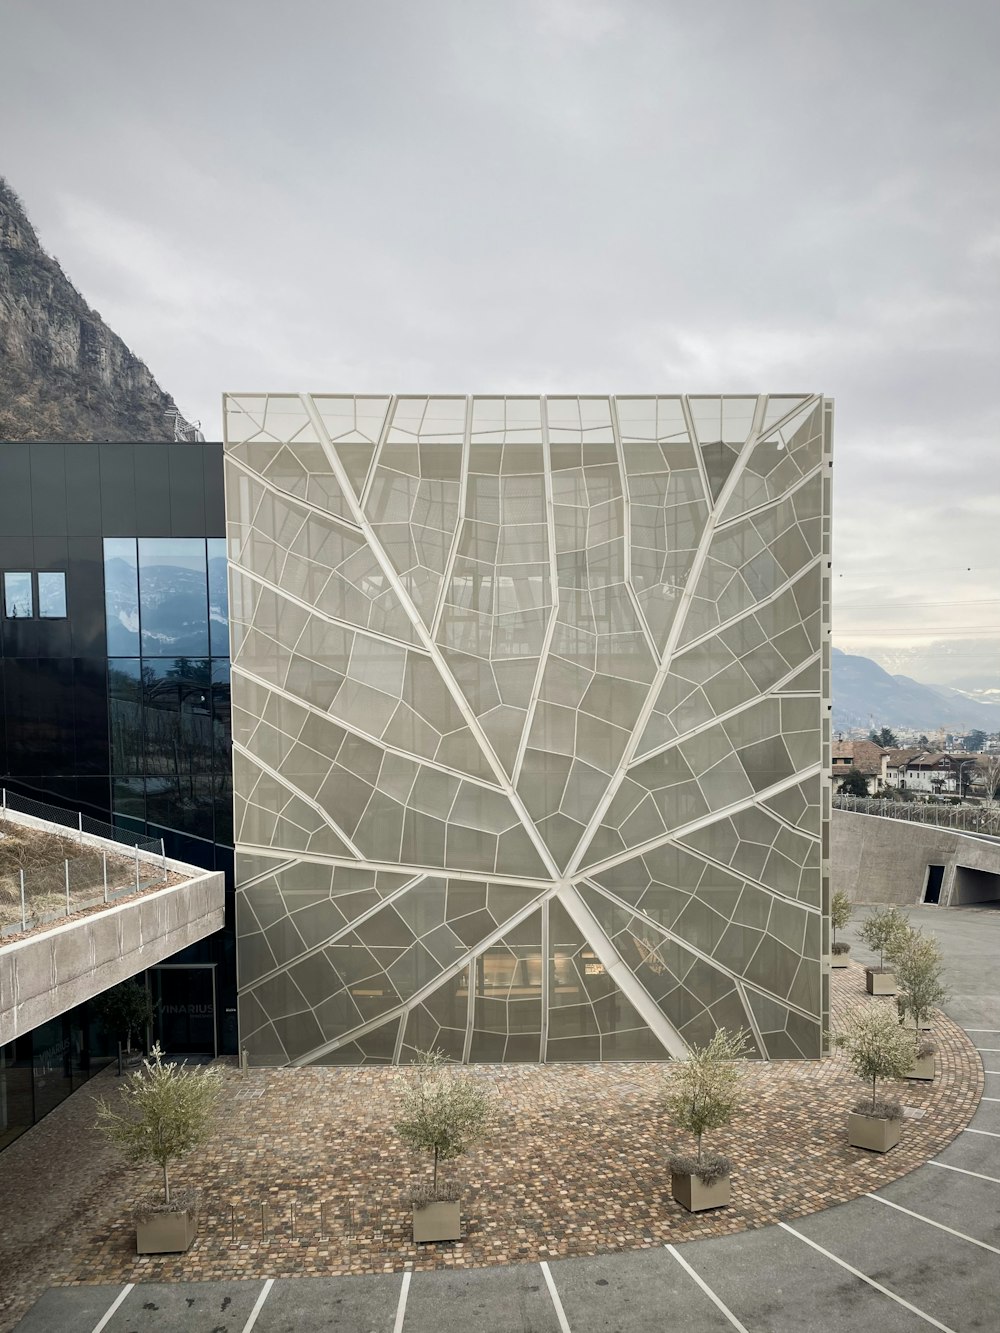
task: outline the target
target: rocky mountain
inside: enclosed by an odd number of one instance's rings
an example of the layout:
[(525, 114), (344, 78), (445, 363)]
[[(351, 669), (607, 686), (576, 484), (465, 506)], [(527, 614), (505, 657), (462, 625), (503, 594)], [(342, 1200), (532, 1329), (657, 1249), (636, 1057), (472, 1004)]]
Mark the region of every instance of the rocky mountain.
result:
[(192, 437), (192, 428), (181, 417), (177, 435), (173, 420), (180, 415), (172, 398), (161, 389), (146, 366), (87, 304), (56, 261), (44, 251), (17, 195), (0, 176), (0, 439), (65, 441), (108, 440), (169, 440)]
[(833, 726), (835, 730), (865, 727), (869, 725), (909, 728), (929, 733), (941, 727), (958, 732), (980, 728), (992, 733), (1000, 729), (1000, 703), (971, 698), (956, 691), (926, 685), (903, 675), (891, 675), (872, 660), (833, 649), (832, 661)]

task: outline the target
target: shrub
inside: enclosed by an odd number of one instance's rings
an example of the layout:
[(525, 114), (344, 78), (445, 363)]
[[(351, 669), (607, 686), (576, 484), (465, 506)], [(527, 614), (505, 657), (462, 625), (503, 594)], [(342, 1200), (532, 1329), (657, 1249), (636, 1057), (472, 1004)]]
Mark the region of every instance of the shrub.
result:
[(745, 1057), (749, 1044), (747, 1034), (742, 1031), (732, 1034), (723, 1028), (717, 1029), (711, 1040), (702, 1047), (692, 1046), (686, 1059), (670, 1065), (665, 1077), (664, 1101), (669, 1114), (678, 1127), (694, 1135), (697, 1145), (696, 1163), (703, 1164), (702, 1137), (705, 1132), (727, 1126), (740, 1107), (740, 1071), (734, 1062)]
[(853, 1104), (852, 1111), (859, 1114), (892, 1120), (900, 1120), (903, 1116), (903, 1104), (899, 1099), (878, 1097), (871, 1101), (866, 1095)]
[(871, 1100), (864, 1114), (877, 1115), (877, 1080), (882, 1079), (904, 1079), (912, 1068), (914, 1049), (909, 1034), (902, 1029), (889, 1007), (879, 1004), (869, 1006), (853, 1020), (846, 1033), (838, 1035), (837, 1044), (845, 1049), (854, 1072), (872, 1085)]
[(835, 941), (831, 947), (831, 953), (835, 956), (842, 956), (848, 954), (850, 950), (850, 944), (845, 941)]
[(129, 1162), (139, 1164), (154, 1162), (163, 1169), (164, 1205), (170, 1204), (169, 1163), (177, 1157), (202, 1144), (210, 1133), (212, 1116), (222, 1090), (221, 1072), (189, 1068), (163, 1063), (161, 1050), (157, 1042), (142, 1068), (129, 1075), (118, 1090), (119, 1111), (103, 1098), (97, 1102), (98, 1129), (113, 1143), (121, 1149)]
[(673, 1155), (668, 1158), (668, 1165), (672, 1174), (696, 1176), (702, 1184), (708, 1186), (731, 1174), (732, 1164), (729, 1158), (721, 1154), (706, 1154), (700, 1158), (684, 1155)]
[[(438, 1164), (462, 1155), (493, 1128), (499, 1116), (496, 1097), (479, 1081), (450, 1069), (443, 1051), (418, 1052), (415, 1072), (407, 1077), (401, 1101), (401, 1114), (395, 1125), (396, 1133), (411, 1147), (433, 1152), (433, 1179), (428, 1198), (454, 1197), (453, 1193), (438, 1191)], [(425, 1193), (413, 1196), (415, 1202), (426, 1201)]]
[(895, 952), (903, 945), (910, 928), (905, 918), (895, 906), (886, 908), (878, 907), (873, 910), (861, 926), (860, 933), (864, 941), (873, 950), (879, 952), (879, 970), (883, 970), (886, 957), (893, 957)]

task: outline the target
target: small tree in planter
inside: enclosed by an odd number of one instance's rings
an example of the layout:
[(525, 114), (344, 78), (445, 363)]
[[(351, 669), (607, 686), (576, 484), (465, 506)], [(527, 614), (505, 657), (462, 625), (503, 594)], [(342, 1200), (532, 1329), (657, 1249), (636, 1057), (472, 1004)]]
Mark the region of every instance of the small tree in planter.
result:
[(433, 1174), (430, 1186), (412, 1195), (414, 1242), (457, 1240), (461, 1238), (460, 1200), (455, 1185), (438, 1183), (438, 1163), (455, 1159), (463, 1154), (492, 1129), (498, 1118), (497, 1099), (480, 1081), (450, 1069), (445, 1054), (436, 1050), (418, 1053), (415, 1072), (408, 1078), (401, 1098), (400, 1115), (395, 1124), (396, 1131), (408, 1146), (433, 1152)]
[(846, 927), (852, 914), (852, 903), (846, 893), (839, 890), (831, 896), (830, 919), (833, 935), (831, 950), (831, 967), (844, 968), (848, 966), (849, 943), (837, 940), (837, 931)]
[(102, 994), (96, 1002), (95, 1007), (101, 1023), (108, 1033), (119, 1043), (124, 1043), (126, 1055), (131, 1057), (133, 1036), (143, 1034), (152, 1022), (153, 1014), (151, 998), (146, 988), (134, 979), (118, 984)]
[(913, 1045), (910, 1036), (901, 1028), (890, 1007), (872, 1006), (856, 1017), (847, 1032), (837, 1037), (838, 1044), (846, 1050), (851, 1065), (858, 1077), (871, 1082), (871, 1096), (859, 1099), (848, 1116), (848, 1140), (850, 1145), (878, 1152), (888, 1151), (899, 1142), (903, 1107), (897, 1099), (879, 1098), (877, 1089), (878, 1079), (905, 1079), (913, 1063)]
[(697, 1156), (674, 1155), (669, 1158), (672, 1197), (690, 1212), (725, 1206), (731, 1199), (730, 1160), (719, 1154), (703, 1155), (702, 1138), (705, 1132), (727, 1126), (740, 1107), (740, 1071), (735, 1062), (746, 1056), (749, 1040), (744, 1032), (730, 1033), (725, 1029), (717, 1029), (711, 1040), (703, 1047), (691, 1046), (687, 1059), (671, 1064), (666, 1075), (665, 1105), (673, 1121), (696, 1138)]
[(944, 965), (940, 947), (937, 941), (917, 930), (911, 930), (905, 946), (895, 957), (895, 972), (900, 992), (897, 998), (900, 1020), (905, 1023), (908, 1016), (913, 1019), (915, 1047), (911, 1069), (907, 1077), (914, 1079), (932, 1080), (935, 1075), (935, 1044), (923, 1035), (930, 1026), (932, 1012), (948, 995), (940, 980)]
[(172, 1199), (168, 1167), (173, 1160), (203, 1143), (210, 1132), (212, 1117), (222, 1089), (222, 1073), (163, 1063), (163, 1053), (157, 1043), (141, 1068), (132, 1073), (118, 1089), (118, 1109), (102, 1098), (97, 1103), (98, 1129), (123, 1152), (128, 1161), (135, 1164), (157, 1163), (163, 1173), (163, 1199), (143, 1201), (136, 1210), (138, 1254), (187, 1251), (197, 1234), (198, 1200), (190, 1192)]
[(879, 953), (879, 964), (877, 968), (866, 968), (866, 990), (873, 995), (894, 995), (896, 991), (896, 980), (893, 970), (885, 967), (885, 961), (903, 946), (909, 931), (908, 923), (896, 906), (885, 908), (875, 908), (862, 924), (860, 931), (862, 938), (871, 949)]

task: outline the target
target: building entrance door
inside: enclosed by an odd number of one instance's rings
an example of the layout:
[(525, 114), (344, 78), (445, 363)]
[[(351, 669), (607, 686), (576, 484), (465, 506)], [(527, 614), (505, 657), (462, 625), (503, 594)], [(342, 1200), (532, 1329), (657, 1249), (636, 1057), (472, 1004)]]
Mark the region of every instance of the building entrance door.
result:
[(153, 1031), (166, 1055), (196, 1054), (215, 1057), (218, 1053), (216, 1022), (216, 997), (215, 964), (184, 965), (180, 964), (166, 964), (151, 968), (149, 973), (154, 1011)]

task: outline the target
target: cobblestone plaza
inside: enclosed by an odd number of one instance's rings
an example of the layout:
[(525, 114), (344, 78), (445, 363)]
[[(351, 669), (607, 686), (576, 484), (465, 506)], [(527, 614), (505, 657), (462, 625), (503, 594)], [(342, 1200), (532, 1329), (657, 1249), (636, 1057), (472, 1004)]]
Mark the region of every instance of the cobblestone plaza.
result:
[(655, 1060), (677, 1055), (721, 1026), (747, 1029), (761, 1058), (818, 1057), (829, 1018), (826, 923), (828, 869), (830, 400), (808, 395), (720, 397), (444, 397), (232, 394), (226, 398), (226, 480), (230, 567), (240, 1040), (256, 1064), (388, 1063), (433, 1046), (468, 1062)]

